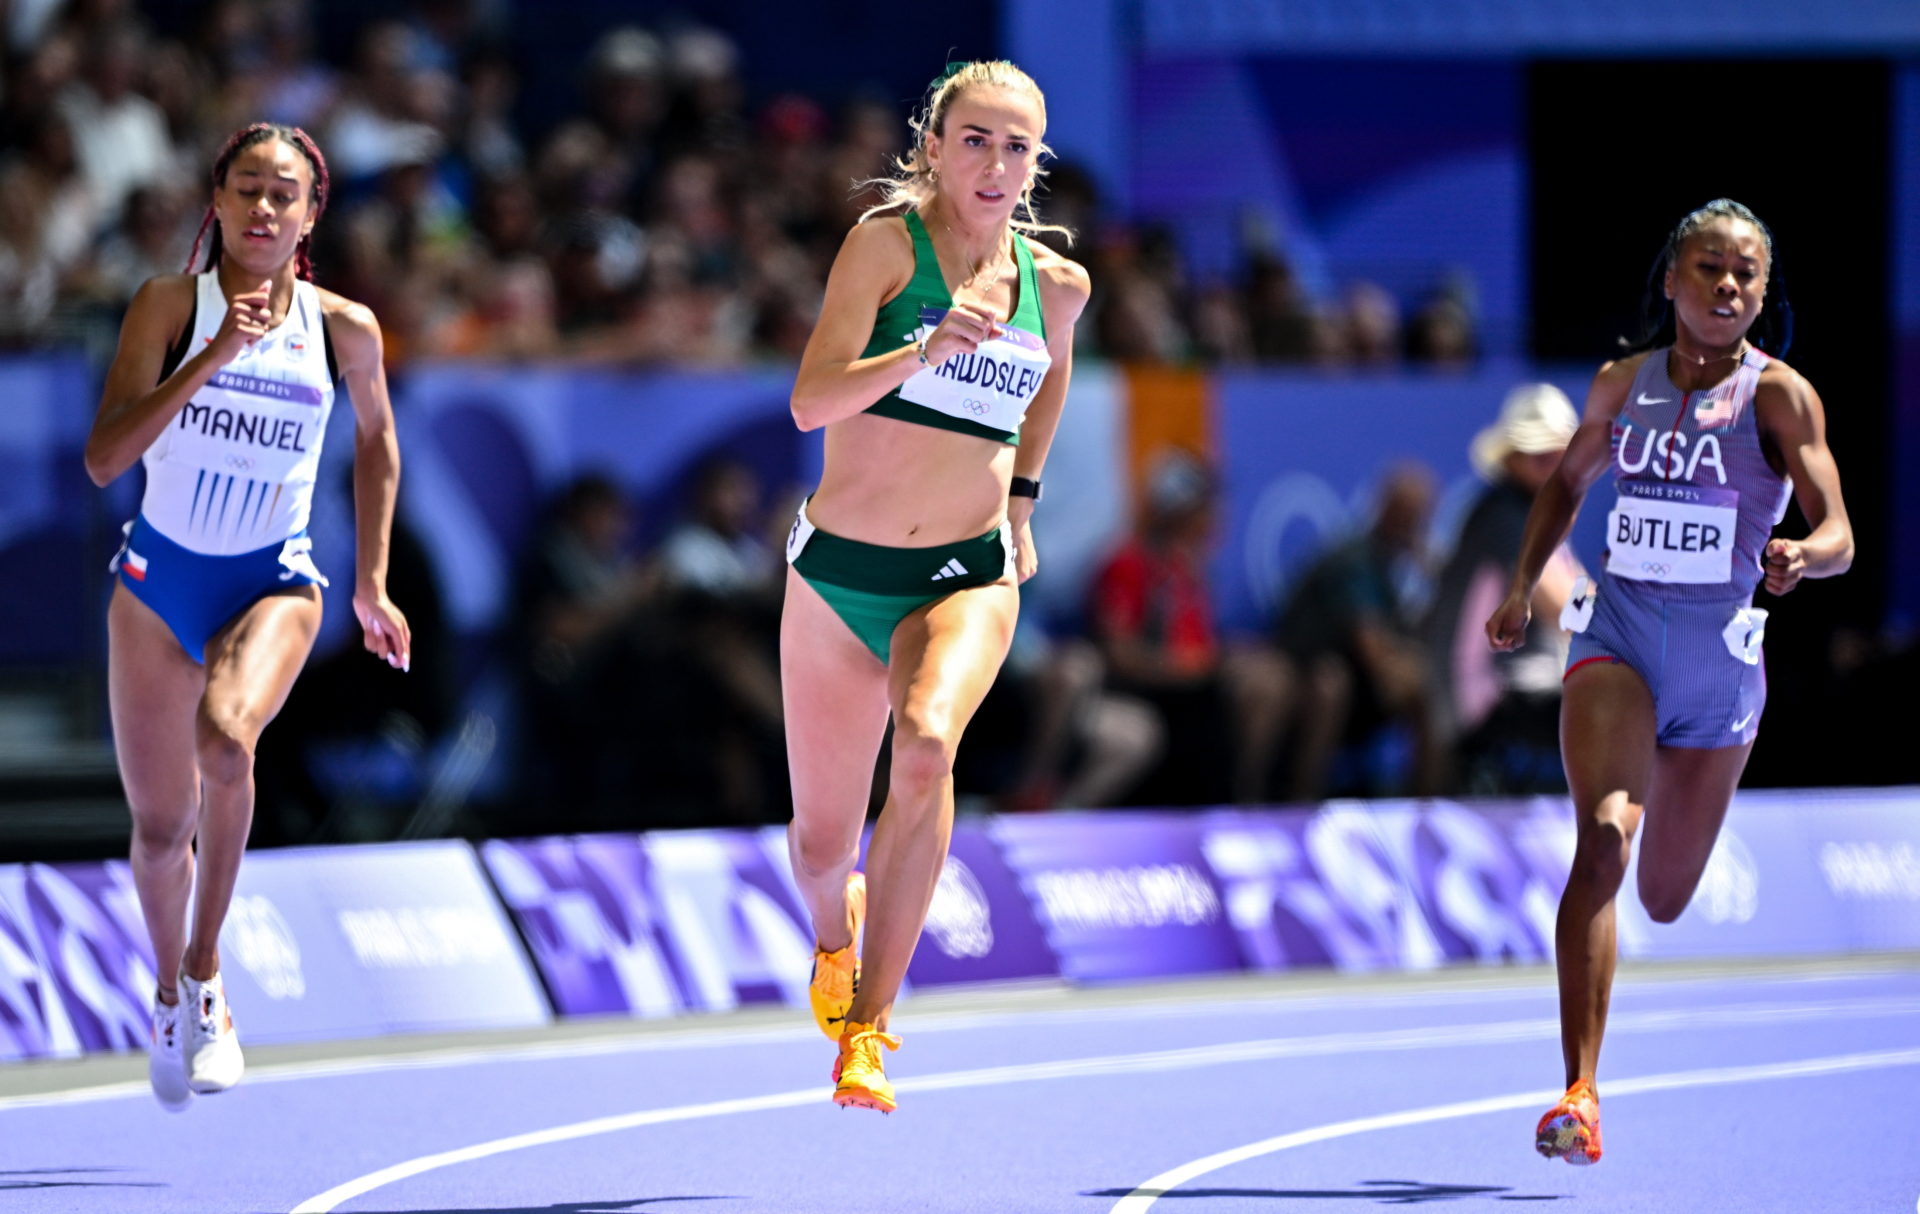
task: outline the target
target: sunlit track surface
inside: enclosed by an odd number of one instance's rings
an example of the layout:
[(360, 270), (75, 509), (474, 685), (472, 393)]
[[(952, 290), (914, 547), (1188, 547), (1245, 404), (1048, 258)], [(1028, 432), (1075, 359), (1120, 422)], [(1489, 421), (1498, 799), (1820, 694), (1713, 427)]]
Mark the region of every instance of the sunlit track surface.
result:
[(0, 1069), (0, 1184), (8, 1214), (59, 1211), (419, 1212), (776, 1211), (1337, 1211), (1444, 1202), (1451, 1209), (1511, 1210), (1518, 1201), (1597, 1210), (1910, 1210), (1920, 1196), (1920, 1142), (1909, 1129), (1920, 1112), (1920, 970), (1902, 960), (1729, 968), (1693, 977), (1670, 967), (1622, 979), (1601, 1075), (1606, 1159), (1588, 1170), (1540, 1160), (1531, 1150), (1532, 1125), (1561, 1080), (1552, 975), (1540, 970), (1346, 982), (1249, 980), (1075, 993), (1048, 991), (922, 999), (902, 1006), (894, 1024), (907, 1046), (888, 1060), (902, 1100), (894, 1117), (838, 1109), (827, 1099), (831, 1050), (800, 1014), (756, 1013), (665, 1026), (574, 1026), (542, 1035), (255, 1051), (243, 1086), (170, 1117), (145, 1093), (140, 1059)]

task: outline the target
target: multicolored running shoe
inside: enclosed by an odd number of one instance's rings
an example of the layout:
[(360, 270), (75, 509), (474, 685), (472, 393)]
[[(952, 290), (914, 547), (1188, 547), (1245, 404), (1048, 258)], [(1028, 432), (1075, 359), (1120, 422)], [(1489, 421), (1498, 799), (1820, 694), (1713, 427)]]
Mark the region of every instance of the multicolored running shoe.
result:
[(168, 1005), (160, 1002), (156, 993), (152, 1010), (149, 1052), (149, 1073), (152, 1090), (162, 1107), (173, 1112), (185, 1110), (194, 1093), (189, 1085), (183, 1043), (185, 1015), (179, 1003)]
[(902, 1043), (900, 1037), (878, 1031), (871, 1025), (854, 1022), (847, 1024), (839, 1042), (839, 1055), (834, 1070), (836, 1083), (833, 1100), (842, 1107), (872, 1108), (888, 1114), (897, 1108), (893, 1087), (884, 1073), (882, 1049), (898, 1050)]
[(863, 874), (855, 871), (847, 877), (846, 895), (851, 931), (851, 943), (845, 948), (829, 952), (816, 946), (809, 989), (809, 1002), (817, 1025), (828, 1039), (837, 1042), (841, 1040), (846, 1019), (859, 986), (859, 951), (866, 907), (866, 888)]
[(203, 983), (183, 973), (179, 977), (180, 1002), (185, 1007), (183, 1052), (188, 1086), (197, 1094), (211, 1094), (227, 1090), (239, 1081), (244, 1071), (244, 1059), (220, 975), (216, 973)]
[(1580, 1079), (1572, 1085), (1558, 1103), (1541, 1118), (1536, 1130), (1536, 1150), (1546, 1158), (1562, 1158), (1571, 1165), (1584, 1166), (1598, 1162), (1602, 1155), (1602, 1145), (1598, 1098), (1590, 1080)]

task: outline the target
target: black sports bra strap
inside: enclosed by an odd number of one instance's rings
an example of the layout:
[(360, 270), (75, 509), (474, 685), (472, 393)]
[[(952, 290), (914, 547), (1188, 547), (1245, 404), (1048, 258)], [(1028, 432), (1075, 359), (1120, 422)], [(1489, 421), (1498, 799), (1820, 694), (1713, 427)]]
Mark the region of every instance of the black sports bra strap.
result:
[(197, 278), (188, 317), (178, 337), (166, 352), (156, 384), (163, 382), (175, 372), (187, 356), (197, 322), (198, 284)]

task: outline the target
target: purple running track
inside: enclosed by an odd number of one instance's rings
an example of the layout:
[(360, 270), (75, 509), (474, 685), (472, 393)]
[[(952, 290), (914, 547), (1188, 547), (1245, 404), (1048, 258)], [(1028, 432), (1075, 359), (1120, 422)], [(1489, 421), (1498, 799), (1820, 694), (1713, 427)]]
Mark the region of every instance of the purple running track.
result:
[[(1585, 1170), (1539, 1159), (1531, 1149), (1532, 1126), (1561, 1084), (1552, 983), (1535, 970), (1511, 986), (1206, 997), (1142, 990), (1132, 1002), (986, 1011), (898, 1009), (905, 1049), (888, 1057), (902, 1105), (893, 1117), (832, 1106), (826, 1076), (834, 1050), (798, 1014), (793, 1029), (732, 1028), (724, 1017), (681, 1032), (256, 1067), (241, 1087), (170, 1116), (132, 1084), (46, 1097), (0, 1097), (0, 1181), (5, 1214), (396, 1212), (451, 1214), (734, 1214), (897, 1211), (1102, 1214), (1339, 1211), (1445, 1202), (1451, 1210), (1515, 1210), (1517, 1202), (1596, 1211), (1907, 1211), (1920, 1197), (1920, 973), (1876, 971), (1622, 982), (1600, 1077), (1607, 1158)], [(1203, 1162), (1242, 1146), (1244, 1158)]]

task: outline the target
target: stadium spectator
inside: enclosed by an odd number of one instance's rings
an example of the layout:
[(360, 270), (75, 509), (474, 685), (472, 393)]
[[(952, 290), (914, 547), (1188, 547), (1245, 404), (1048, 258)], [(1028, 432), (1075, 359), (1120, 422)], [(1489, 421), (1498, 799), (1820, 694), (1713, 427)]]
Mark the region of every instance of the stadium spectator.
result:
[(128, 193), (134, 188), (164, 180), (175, 167), (175, 156), (163, 113), (153, 101), (134, 90), (142, 65), (151, 48), (141, 29), (130, 23), (118, 23), (90, 33), (83, 44), (83, 75), (62, 91), (58, 108), (70, 124), (77, 160), (104, 223), (117, 219)]
[[(1434, 492), (1432, 474), (1423, 466), (1407, 462), (1390, 469), (1382, 484), (1372, 520), (1364, 531), (1322, 553), (1295, 581), (1275, 624), (1275, 640), (1300, 669), (1299, 723), (1292, 753), (1291, 798), (1310, 802), (1336, 792), (1334, 762), (1342, 744), (1373, 742), (1381, 727), (1395, 723), (1408, 733), (1413, 755), (1409, 784), (1416, 795), (1431, 795), (1442, 781), (1442, 761), (1428, 689), (1427, 663), (1415, 631), (1409, 596), (1401, 588), (1408, 562), (1418, 563)], [(1380, 783), (1379, 773), (1366, 772), (1360, 783)]]
[(1090, 607), (1093, 632), (1116, 689), (1150, 703), (1159, 714), (1167, 739), (1166, 758), (1138, 794), (1167, 803), (1194, 803), (1230, 798), (1246, 804), (1263, 799), (1293, 691), (1292, 669), (1281, 656), (1265, 644), (1225, 641), (1217, 633), (1205, 566), (1214, 539), (1217, 487), (1213, 471), (1191, 454), (1172, 448), (1160, 452), (1149, 470), (1139, 525), (1133, 535), (1107, 559), (1094, 577)]
[(1453, 746), (1457, 777), (1465, 791), (1481, 794), (1563, 791), (1557, 740), (1561, 680), (1569, 636), (1558, 623), (1581, 567), (1564, 542), (1547, 564), (1535, 589), (1525, 644), (1515, 651), (1495, 653), (1486, 645), (1483, 624), (1505, 594), (1520, 547), (1531, 502), (1556, 466), (1579, 421), (1564, 392), (1549, 384), (1531, 382), (1509, 392), (1497, 420), (1475, 436), (1469, 452), (1476, 470), (1487, 483), (1469, 508), (1450, 553), (1439, 572), (1421, 633), (1428, 653), (1437, 729)]
[(1002, 809), (1017, 811), (1100, 807), (1122, 803), (1141, 778), (1159, 764), (1165, 752), (1167, 731), (1159, 713), (1145, 700), (1110, 688), (1100, 648), (1086, 638), (1052, 635), (1031, 617), (1022, 617), (1007, 658), (956, 761), (956, 783), (961, 794), (991, 796)]
[(635, 512), (622, 488), (605, 475), (587, 474), (576, 479), (559, 494), (517, 577), (516, 631), (527, 798), (538, 819), (514, 825), (541, 830), (635, 828), (633, 800), (649, 791), (634, 781), (635, 739), (649, 735), (637, 718), (664, 710), (665, 697), (635, 694), (635, 689), (657, 685), (659, 629), (661, 594), (657, 571), (637, 559), (628, 548)]
[(686, 515), (661, 544), (658, 560), (686, 657), (699, 677), (681, 691), (680, 710), (688, 727), (706, 739), (706, 767), (698, 774), (715, 817), (735, 822), (784, 820), (786, 803), (783, 711), (778, 670), (779, 609), (784, 582), (782, 560), (766, 540), (767, 520), (758, 479), (748, 465), (724, 456), (711, 459), (697, 469), (686, 503)]

